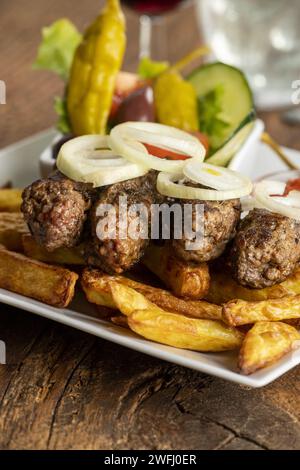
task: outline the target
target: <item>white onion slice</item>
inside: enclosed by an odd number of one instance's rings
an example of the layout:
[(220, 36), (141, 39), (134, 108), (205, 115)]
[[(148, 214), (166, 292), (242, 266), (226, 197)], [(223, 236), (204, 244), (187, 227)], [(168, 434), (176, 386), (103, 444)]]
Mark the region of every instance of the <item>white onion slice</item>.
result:
[(180, 172), (187, 160), (172, 160), (159, 158), (147, 152), (147, 148), (137, 149), (134, 143), (137, 142), (153, 145), (194, 158), (202, 162), (205, 156), (205, 148), (197, 138), (181, 130), (160, 124), (154, 123), (132, 122), (128, 122), (115, 126), (110, 133), (110, 146), (116, 153), (121, 155), (130, 161), (159, 171), (164, 171), (172, 173)]
[(158, 176), (157, 181), (157, 190), (162, 194), (166, 196), (182, 199), (189, 199), (213, 201), (217, 201), (228, 200), (242, 197), (248, 195), (251, 190), (251, 186), (246, 186), (235, 189), (223, 191), (219, 191), (212, 189), (197, 188), (185, 185), (183, 180), (181, 181), (183, 177), (182, 173), (174, 174), (161, 172)]
[(219, 191), (229, 191), (244, 188), (245, 195), (250, 193), (252, 189), (252, 184), (249, 178), (235, 171), (225, 168), (206, 163), (200, 163), (195, 160), (189, 160), (185, 165), (183, 169), (183, 173), (186, 177), (194, 182)]
[(94, 187), (98, 187), (108, 185), (141, 176), (147, 173), (148, 169), (140, 165), (135, 164), (118, 155), (109, 148), (109, 141), (107, 136), (93, 135), (88, 135), (75, 138), (67, 142), (61, 147), (57, 160), (57, 167), (63, 174), (72, 179), (79, 182), (91, 183)]
[(298, 191), (291, 191), (287, 197), (279, 196), (284, 194), (285, 187), (285, 183), (276, 181), (263, 180), (255, 185), (253, 194), (255, 199), (259, 205), (270, 211), (292, 218), (296, 220), (300, 220), (300, 199), (299, 201)]

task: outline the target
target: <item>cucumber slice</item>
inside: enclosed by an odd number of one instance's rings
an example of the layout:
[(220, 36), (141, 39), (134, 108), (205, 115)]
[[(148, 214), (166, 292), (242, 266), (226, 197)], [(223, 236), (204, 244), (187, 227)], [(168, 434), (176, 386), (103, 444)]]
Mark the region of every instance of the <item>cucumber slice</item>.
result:
[(216, 62), (201, 66), (192, 72), (187, 79), (193, 85), (197, 92), (199, 107), (199, 112), (200, 130), (208, 135), (211, 147), (213, 152), (223, 146), (240, 126), (243, 121), (251, 112), (254, 106), (252, 93), (245, 75), (239, 69), (220, 62)]
[(239, 130), (215, 153), (212, 156), (205, 160), (208, 163), (220, 166), (226, 166), (237, 152), (240, 148), (250, 133), (253, 127), (254, 123), (253, 121), (249, 122), (249, 121), (241, 127), (239, 127)]

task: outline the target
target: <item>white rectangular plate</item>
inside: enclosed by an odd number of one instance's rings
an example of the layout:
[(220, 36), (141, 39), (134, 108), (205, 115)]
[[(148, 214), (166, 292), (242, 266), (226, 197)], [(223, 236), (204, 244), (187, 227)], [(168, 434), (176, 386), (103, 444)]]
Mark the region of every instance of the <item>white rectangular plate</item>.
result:
[[(79, 295), (74, 301), (69, 309), (57, 309), (33, 300), (2, 289), (0, 289), (0, 302), (8, 304), (53, 320), (105, 339), (156, 357), (215, 376), (251, 387), (260, 387), (266, 385), (300, 363), (300, 351), (291, 353), (273, 366), (262, 370), (250, 376), (239, 375), (236, 365), (237, 359), (236, 353), (211, 353), (207, 354), (173, 348), (165, 346), (142, 339), (131, 332), (95, 317), (94, 307), (90, 305)], [(15, 186), (23, 187), (39, 177), (39, 156), (41, 152), (52, 140), (55, 134), (55, 130), (49, 130), (6, 148), (0, 151), (0, 185), (10, 180)], [(262, 130), (262, 126), (258, 121), (248, 142), (231, 163), (231, 167), (248, 174), (251, 178), (256, 179), (265, 174), (286, 169), (286, 165), (280, 161), (276, 155), (258, 140), (259, 134)], [(300, 152), (289, 149), (285, 149), (290, 159), (300, 167)]]

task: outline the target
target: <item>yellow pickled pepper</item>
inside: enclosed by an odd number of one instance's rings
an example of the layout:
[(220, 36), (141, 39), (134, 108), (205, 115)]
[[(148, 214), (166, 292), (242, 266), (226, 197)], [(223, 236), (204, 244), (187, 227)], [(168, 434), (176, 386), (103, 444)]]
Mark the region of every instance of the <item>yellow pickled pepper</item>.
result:
[(197, 97), (196, 92), (193, 86), (182, 78), (180, 74), (175, 69), (169, 69), (158, 77), (154, 85), (154, 96), (156, 108), (156, 116), (159, 123), (175, 127), (189, 132), (198, 131), (199, 129), (199, 122), (197, 104)]
[(75, 135), (92, 134), (105, 134), (114, 92), (116, 77), (121, 67), (126, 45), (125, 20), (118, 0), (107, 0), (106, 5), (102, 12), (86, 31), (82, 41), (75, 52), (67, 92), (67, 107), (72, 129)]

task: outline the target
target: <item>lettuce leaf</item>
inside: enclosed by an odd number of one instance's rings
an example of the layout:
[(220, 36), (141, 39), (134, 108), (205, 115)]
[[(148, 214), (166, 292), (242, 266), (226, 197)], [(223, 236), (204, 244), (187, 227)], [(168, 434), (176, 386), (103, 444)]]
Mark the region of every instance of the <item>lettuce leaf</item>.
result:
[(76, 27), (67, 19), (64, 18), (56, 21), (51, 25), (42, 29), (42, 41), (39, 47), (36, 60), (32, 66), (36, 69), (42, 69), (49, 70), (57, 74), (66, 81), (68, 79), (74, 53), (82, 38)]
[(169, 66), (169, 62), (164, 62), (152, 61), (149, 57), (145, 57), (140, 60), (140, 62), (138, 68), (138, 72), (139, 76), (143, 79), (150, 79), (155, 78), (166, 70), (167, 70)]
[(214, 152), (218, 147), (217, 142), (224, 136), (226, 136), (226, 131), (230, 123), (224, 118), (224, 114), (222, 108), (222, 104), (223, 86), (221, 85), (214, 89), (209, 92), (205, 95), (198, 99), (199, 125), (202, 132), (208, 136), (210, 142), (211, 148), (210, 152)]

